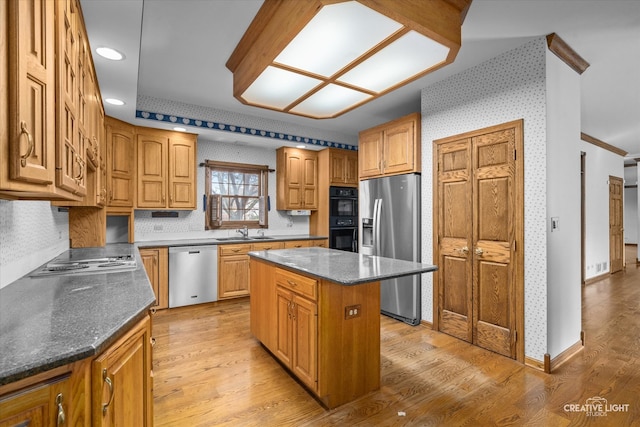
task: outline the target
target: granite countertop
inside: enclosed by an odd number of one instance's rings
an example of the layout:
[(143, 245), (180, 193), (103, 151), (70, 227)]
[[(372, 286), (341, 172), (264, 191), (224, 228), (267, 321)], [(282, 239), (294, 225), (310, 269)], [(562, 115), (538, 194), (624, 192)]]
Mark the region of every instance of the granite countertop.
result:
[(388, 258), (317, 247), (307, 248), (287, 249), (249, 252), (250, 256), (273, 263), (306, 275), (335, 282), (344, 285), (353, 285), (416, 274), (436, 271), (438, 266)]
[(136, 246), (142, 248), (146, 247), (177, 246), (217, 245), (227, 244), (250, 243), (286, 241), (301, 240), (310, 240), (327, 239), (327, 236), (303, 235), (270, 235), (265, 238), (258, 238), (257, 235), (253, 235), (248, 238), (243, 238), (239, 235), (230, 237), (218, 237), (190, 239), (167, 240), (145, 241), (136, 242)]
[(135, 253), (137, 264), (135, 271), (89, 274), (78, 273), (74, 274), (32, 278), (28, 275), (0, 289), (0, 386), (56, 367), (99, 354), (144, 316), (155, 301), (155, 297), (136, 247), (130, 244), (112, 244), (102, 248), (70, 249), (54, 259), (60, 261), (69, 259), (96, 258)]

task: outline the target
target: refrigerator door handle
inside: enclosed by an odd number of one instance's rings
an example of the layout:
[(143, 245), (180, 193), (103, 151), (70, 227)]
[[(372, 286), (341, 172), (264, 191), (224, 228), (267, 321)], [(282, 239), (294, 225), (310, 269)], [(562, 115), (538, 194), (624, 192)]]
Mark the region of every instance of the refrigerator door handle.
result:
[(381, 226), (381, 220), (380, 220), (382, 204), (382, 199), (376, 199), (375, 203), (374, 216), (374, 255), (380, 256), (381, 250), (381, 244), (380, 240)]

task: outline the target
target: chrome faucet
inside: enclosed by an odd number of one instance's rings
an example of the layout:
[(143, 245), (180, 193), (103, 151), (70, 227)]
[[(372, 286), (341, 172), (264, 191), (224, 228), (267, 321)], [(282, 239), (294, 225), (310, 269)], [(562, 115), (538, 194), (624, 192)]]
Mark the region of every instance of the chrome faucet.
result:
[(260, 237), (264, 237), (264, 229), (259, 229), (257, 232)]
[(247, 239), (248, 237), (248, 226), (245, 225), (242, 229), (237, 229), (236, 232), (241, 233), (244, 239)]

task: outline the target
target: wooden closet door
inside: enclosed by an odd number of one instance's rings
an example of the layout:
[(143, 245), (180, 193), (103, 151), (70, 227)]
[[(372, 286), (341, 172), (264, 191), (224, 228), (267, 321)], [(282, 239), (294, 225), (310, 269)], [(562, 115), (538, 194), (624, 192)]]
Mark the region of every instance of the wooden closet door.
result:
[(439, 330), (468, 342), (472, 342), (472, 256), (470, 252), (472, 245), (472, 204), (471, 139), (467, 138), (437, 146), (438, 197), (437, 201), (439, 256), (438, 261), (439, 269), (438, 274)]
[(515, 282), (515, 220), (517, 212), (516, 208), (515, 179), (516, 168), (515, 155), (515, 129), (505, 129), (472, 138), (473, 152), (473, 258), (473, 315), (474, 331), (473, 342), (479, 346), (513, 358), (515, 357)]
[(623, 179), (618, 177), (609, 176), (609, 207), (610, 245), (610, 273), (612, 274), (622, 270), (624, 267), (624, 249), (623, 216), (623, 192), (624, 186)]

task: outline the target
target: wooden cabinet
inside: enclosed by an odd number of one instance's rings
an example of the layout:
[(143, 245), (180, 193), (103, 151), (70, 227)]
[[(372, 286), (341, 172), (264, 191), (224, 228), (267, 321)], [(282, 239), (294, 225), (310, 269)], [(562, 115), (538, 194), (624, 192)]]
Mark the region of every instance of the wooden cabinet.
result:
[(107, 207), (126, 207), (133, 208), (134, 204), (135, 188), (135, 130), (134, 126), (110, 117), (105, 118), (106, 131), (107, 165), (106, 169), (107, 189)]
[(164, 309), (168, 308), (168, 247), (156, 247), (154, 248), (141, 248), (140, 253), (144, 267), (153, 288), (156, 298), (156, 302), (154, 306), (157, 309)]
[(281, 147), (276, 152), (276, 171), (277, 187), (276, 204), (278, 210), (315, 210), (318, 206), (317, 186), (318, 180), (317, 157), (317, 153), (313, 151), (288, 147)]
[(0, 427), (12, 427), (25, 425), (42, 426), (75, 426), (79, 427), (110, 426), (153, 426), (153, 402), (151, 378), (151, 332), (150, 319), (147, 315), (97, 357), (85, 359), (52, 369), (18, 381), (0, 386)]
[(0, 427), (31, 426), (91, 426), (91, 418), (89, 410), (91, 403), (91, 386), (89, 374), (90, 360), (85, 359), (25, 378), (18, 381), (0, 386)]
[(319, 247), (328, 248), (328, 239), (315, 239), (317, 240), (312, 240), (310, 246), (313, 247)]
[(83, 196), (86, 192), (86, 182), (85, 178), (86, 168), (85, 144), (86, 140), (86, 100), (85, 96), (87, 41), (79, 7), (77, 0), (61, 0), (56, 2), (56, 21), (57, 43), (56, 47), (57, 67), (56, 92), (56, 119), (57, 125), (56, 182), (57, 186), (76, 195)]
[(249, 295), (249, 258), (248, 253), (251, 249), (251, 244), (231, 244), (229, 245), (220, 245), (218, 251), (218, 299), (224, 299), (245, 296)]
[(0, 10), (0, 19), (8, 30), (8, 43), (2, 43), (2, 59), (0, 75), (0, 87), (9, 97), (0, 109), (1, 122), (0, 143), (2, 158), (0, 165), (0, 196), (5, 198), (59, 200), (73, 200), (76, 206), (92, 206), (101, 205), (93, 198), (101, 191), (94, 191), (90, 199), (84, 199), (88, 186), (96, 184), (97, 180), (89, 181), (86, 149), (98, 140), (100, 122), (93, 119), (97, 110), (101, 109), (101, 99), (79, 0), (66, 0), (52, 1), (36, 0), (31, 2), (16, 1), (4, 2)]
[(251, 258), (251, 332), (296, 377), (329, 408), (334, 408), (380, 388), (380, 282), (373, 282), (351, 286), (345, 286), (326, 280), (318, 280), (300, 272), (291, 270), (257, 258)]
[(414, 113), (361, 132), (359, 136), (359, 178), (364, 179), (382, 176), (416, 172), (420, 172), (421, 165), (420, 113)]
[(151, 356), (151, 329), (149, 316), (147, 316), (94, 360), (92, 364), (92, 426), (153, 426), (153, 402), (151, 378), (152, 361)]
[(34, 2), (14, 1), (5, 2), (0, 6), (1, 22), (9, 37), (1, 42), (0, 87), (8, 96), (0, 107), (0, 145), (2, 156), (0, 164), (0, 189), (6, 198), (55, 197), (55, 42), (54, 10), (56, 3), (45, 0), (39, 0)]
[(317, 289), (317, 281), (285, 270), (276, 269), (276, 292), (277, 332), (275, 354), (293, 373), (311, 389), (315, 391), (317, 387), (317, 306), (315, 302)]
[(28, 426), (53, 426), (72, 425), (66, 423), (68, 419), (70, 406), (74, 403), (70, 401), (70, 373), (60, 377), (47, 378), (44, 382), (36, 384), (21, 390), (13, 395), (0, 398), (0, 427)]
[[(357, 187), (359, 182), (358, 175), (358, 151), (329, 148), (319, 152), (319, 156), (326, 151), (328, 155), (328, 182), (319, 181), (321, 186), (334, 186)], [(323, 166), (319, 163), (319, 169)]]
[(147, 208), (196, 209), (196, 135), (146, 129), (142, 131), (138, 127), (137, 142), (138, 165), (137, 170), (137, 208)]

